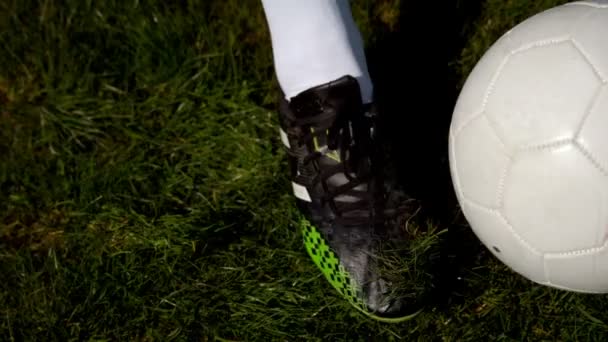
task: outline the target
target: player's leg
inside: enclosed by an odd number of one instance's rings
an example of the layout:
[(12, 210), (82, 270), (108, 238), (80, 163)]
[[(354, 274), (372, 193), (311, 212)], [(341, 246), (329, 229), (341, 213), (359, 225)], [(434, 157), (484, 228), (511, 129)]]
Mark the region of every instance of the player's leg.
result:
[(360, 86), (363, 103), (369, 103), (372, 99), (372, 83), (368, 72), (361, 35), (352, 17), (349, 2), (345, 0), (262, 0), (271, 35), (275, 68), (280, 86), (288, 99), (315, 86), (322, 85), (346, 75), (356, 78)]
[(361, 36), (352, 17), (348, 0), (262, 0), (271, 34), (276, 74), (282, 91), (282, 105), (280, 109), (281, 137), (287, 149), (292, 169), (292, 186), (296, 200), (306, 219), (302, 224), (306, 248), (315, 263), (322, 271), (329, 282), (358, 309), (376, 318), (398, 321), (405, 318), (403, 301), (393, 295), (398, 292), (380, 273), (375, 256), (383, 253), (383, 249), (398, 233), (398, 227), (384, 215), (384, 191), (381, 174), (382, 168), (375, 140), (375, 112), (369, 104), (373, 102), (372, 84), (367, 69)]

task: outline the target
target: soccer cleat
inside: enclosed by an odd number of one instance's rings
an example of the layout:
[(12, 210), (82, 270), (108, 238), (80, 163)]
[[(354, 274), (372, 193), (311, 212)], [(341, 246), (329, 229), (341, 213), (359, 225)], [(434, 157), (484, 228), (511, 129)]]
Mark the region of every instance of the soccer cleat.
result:
[(379, 262), (384, 248), (401, 237), (398, 225), (386, 215), (386, 192), (383, 185), (381, 159), (375, 139), (376, 116), (371, 106), (362, 105), (359, 86), (355, 78), (346, 76), (332, 82), (305, 91), (287, 101), (282, 99), (280, 109), (281, 140), (286, 147), (291, 169), (292, 188), (298, 205), (305, 218), (301, 225), (306, 250), (332, 286), (357, 309), (378, 320), (396, 322), (412, 317), (402, 299), (395, 295), (398, 291), (393, 286), (381, 273)]

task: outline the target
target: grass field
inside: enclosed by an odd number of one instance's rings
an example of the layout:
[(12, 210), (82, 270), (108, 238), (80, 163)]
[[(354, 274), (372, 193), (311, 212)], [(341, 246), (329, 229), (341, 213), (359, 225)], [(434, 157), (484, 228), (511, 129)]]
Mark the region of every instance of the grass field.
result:
[[(0, 0), (0, 340), (189, 341), (397, 340), (448, 341), (481, 340), (604, 340), (608, 334), (608, 297), (580, 295), (545, 288), (518, 277), (485, 251), (460, 216), (421, 214), (409, 222), (409, 256), (396, 265), (409, 275), (405, 288), (419, 294), (423, 312), (411, 321), (394, 325), (375, 322), (356, 312), (329, 287), (303, 250), (297, 224), (299, 217), (292, 202), (285, 159), (277, 133), (276, 92), (268, 34), (259, 1)], [(448, 29), (437, 45), (442, 52), (448, 47), (448, 117), (461, 82), (490, 44), (519, 21), (563, 1), (491, 0), (476, 2), (462, 0), (448, 7)], [(381, 76), (385, 44), (410, 34), (405, 29), (427, 18), (396, 1), (354, 1), (354, 13), (370, 49), (370, 69)], [(424, 170), (423, 164), (409, 158), (395, 162), (404, 169)], [(430, 195), (450, 192), (450, 185), (441, 183)], [(405, 171), (404, 183), (419, 183)], [(439, 166), (445, 168), (445, 160), (438, 153)], [(415, 66), (402, 63), (406, 74)]]

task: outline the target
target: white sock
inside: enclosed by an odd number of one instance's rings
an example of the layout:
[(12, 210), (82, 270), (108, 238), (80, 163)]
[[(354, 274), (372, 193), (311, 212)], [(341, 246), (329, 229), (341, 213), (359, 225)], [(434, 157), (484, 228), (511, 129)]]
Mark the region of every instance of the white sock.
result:
[(329, 82), (346, 75), (354, 76), (359, 82), (363, 103), (372, 102), (373, 88), (367, 67), (362, 38), (352, 16), (348, 0), (262, 0), (263, 5), (271, 36), (275, 69), (280, 86), (288, 100), (303, 91)]

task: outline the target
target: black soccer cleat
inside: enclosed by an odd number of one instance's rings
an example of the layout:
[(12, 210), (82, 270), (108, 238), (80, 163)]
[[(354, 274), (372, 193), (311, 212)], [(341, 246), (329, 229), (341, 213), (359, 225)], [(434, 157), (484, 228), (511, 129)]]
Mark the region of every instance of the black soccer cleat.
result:
[(293, 193), (305, 219), (302, 226), (305, 247), (312, 259), (332, 286), (357, 309), (378, 320), (393, 322), (403, 321), (413, 316), (401, 299), (393, 294), (398, 293), (380, 273), (378, 259), (387, 243), (403, 235), (395, 221), (386, 218), (386, 192), (383, 185), (381, 160), (375, 136), (376, 130), (376, 116), (371, 107), (362, 104), (358, 82), (352, 77), (346, 76), (332, 82), (305, 91), (287, 101), (283, 99), (280, 110), (281, 139), (287, 148), (291, 170)]

